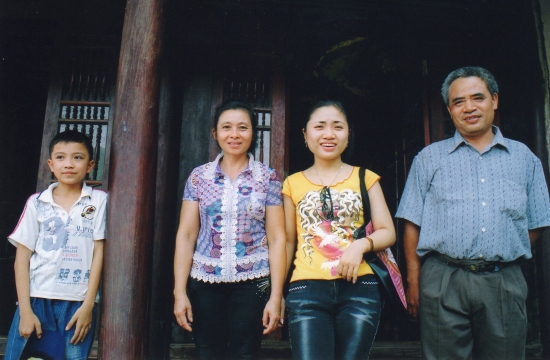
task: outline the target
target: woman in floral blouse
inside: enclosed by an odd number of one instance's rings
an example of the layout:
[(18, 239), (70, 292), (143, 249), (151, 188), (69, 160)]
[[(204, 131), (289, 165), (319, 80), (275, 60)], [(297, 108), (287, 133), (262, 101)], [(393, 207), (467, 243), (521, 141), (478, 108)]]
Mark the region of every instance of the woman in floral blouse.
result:
[(179, 325), (189, 331), (193, 330), (198, 359), (230, 358), (239, 359), (257, 358), (261, 343), (262, 331), (266, 334), (276, 329), (280, 321), (282, 289), (285, 275), (285, 246), (284, 219), (280, 182), (274, 170), (255, 160), (252, 154), (256, 145), (257, 123), (253, 110), (248, 104), (238, 101), (230, 100), (221, 104), (216, 110), (212, 132), (222, 151), (214, 161), (195, 168), (189, 177), (185, 187), (179, 227), (177, 233), (174, 265), (175, 281), (174, 294), (175, 298), (174, 311)]

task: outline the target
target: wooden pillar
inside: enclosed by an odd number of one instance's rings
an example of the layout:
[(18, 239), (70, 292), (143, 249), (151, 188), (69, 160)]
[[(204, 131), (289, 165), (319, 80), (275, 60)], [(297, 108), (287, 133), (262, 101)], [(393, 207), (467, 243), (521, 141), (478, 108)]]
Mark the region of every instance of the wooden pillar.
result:
[(146, 359), (148, 333), (148, 306), (150, 298), (151, 258), (154, 222), (155, 187), (157, 152), (157, 134), (159, 91), (158, 65), (161, 48), (161, 24), (163, 0), (127, 0), (122, 38), (118, 72), (109, 182), (110, 197), (108, 211), (108, 227), (104, 258), (102, 317), (99, 348), (99, 358), (104, 360), (121, 359)]
[[(160, 104), (158, 126), (158, 145), (156, 187), (156, 201), (154, 235), (152, 270), (151, 298), (149, 316), (149, 329), (148, 360), (168, 359), (171, 339), (174, 300), (173, 293), (174, 282), (173, 275), (173, 262), (176, 233), (180, 211), (181, 198), (178, 194), (179, 156), (179, 142), (182, 114), (181, 99), (183, 98), (182, 89), (181, 70), (163, 66), (160, 90)], [(174, 64), (177, 58), (172, 57), (169, 61)]]

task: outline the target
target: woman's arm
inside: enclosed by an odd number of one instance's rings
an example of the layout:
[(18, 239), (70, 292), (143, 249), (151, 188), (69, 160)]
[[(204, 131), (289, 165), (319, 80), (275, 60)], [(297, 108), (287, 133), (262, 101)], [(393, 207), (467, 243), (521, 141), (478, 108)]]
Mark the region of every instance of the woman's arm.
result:
[[(296, 222), (295, 216), (296, 212), (294, 204), (291, 198), (287, 195), (283, 195), (283, 200), (285, 224), (285, 232), (286, 236), (285, 246), (286, 258), (285, 279), (290, 277), (290, 269), (294, 260), (297, 237)], [(283, 298), (281, 309), (281, 319), (280, 323), (283, 324), (285, 316), (285, 303)]]
[(271, 285), (271, 293), (270, 298), (264, 310), (263, 317), (264, 334), (267, 334), (276, 329), (281, 317), (281, 301), (286, 272), (285, 237), (285, 231), (282, 225), (284, 222), (283, 206), (266, 206), (266, 213), (265, 229), (269, 248), (269, 261)]
[[(380, 185), (377, 181), (368, 191), (371, 211), (371, 216), (374, 232), (368, 237), (372, 239), (373, 251), (378, 251), (383, 250), (393, 245), (396, 239), (395, 227)], [(354, 241), (344, 252), (341, 258), (337, 269), (339, 274), (349, 281), (355, 282), (357, 278), (359, 267), (363, 259), (363, 254), (371, 250), (371, 244), (369, 240), (365, 238), (361, 238)]]
[(285, 223), (286, 243), (285, 247), (286, 253), (286, 276), (290, 276), (289, 272), (295, 256), (297, 238), (296, 217), (296, 209), (294, 204), (291, 198), (287, 195), (283, 195), (284, 214), (285, 220), (284, 225)]
[[(368, 191), (370, 201), (371, 213), (371, 218), (374, 230), (374, 231), (369, 237), (373, 240), (374, 246), (374, 251), (383, 250), (393, 245), (396, 240), (396, 234), (393, 220), (388, 208), (379, 182), (376, 182)], [(370, 242), (369, 244), (369, 251), (370, 249)]]
[(174, 311), (178, 324), (186, 330), (191, 331), (191, 324), (193, 320), (191, 305), (186, 291), (188, 278), (190, 273), (195, 246), (200, 228), (200, 224), (199, 203), (195, 201), (183, 201), (182, 206), (179, 225), (176, 237), (176, 246), (174, 260), (174, 278), (175, 282), (174, 289), (174, 296), (175, 300), (174, 307)]

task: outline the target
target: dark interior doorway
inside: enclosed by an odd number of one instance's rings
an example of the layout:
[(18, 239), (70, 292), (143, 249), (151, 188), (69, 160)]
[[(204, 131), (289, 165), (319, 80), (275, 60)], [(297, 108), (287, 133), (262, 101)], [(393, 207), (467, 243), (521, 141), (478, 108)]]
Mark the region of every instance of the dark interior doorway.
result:
[[(356, 129), (355, 151), (348, 163), (368, 167), (382, 176), (382, 184), (391, 212), (395, 211), (404, 183), (408, 162), (425, 143), (439, 140), (452, 135), (453, 128), (437, 91), (446, 74), (457, 67), (468, 65), (484, 66), (494, 73), (501, 86), (500, 103), (501, 128), (506, 136), (534, 146), (534, 121), (535, 103), (542, 78), (538, 56), (536, 31), (531, 3), (512, 0), (420, 0), (416, 1), (398, 0), (368, 2), (352, 0), (302, 1), (280, 0), (249, 1), (204, 0), (200, 1), (167, 1), (167, 68), (185, 68), (182, 83), (188, 83), (188, 74), (199, 72), (206, 74), (201, 79), (205, 95), (219, 65), (237, 52), (244, 54), (279, 53), (286, 81), (288, 133), (288, 174), (311, 166), (311, 156), (303, 145), (301, 129), (307, 109), (317, 99), (337, 99), (343, 101)], [(2, 158), (2, 181), (1, 236), (5, 238), (14, 226), (27, 196), (35, 191), (37, 163), (46, 101), (50, 61), (54, 56), (55, 21), (33, 19), (26, 14), (8, 19), (2, 18), (0, 85), (2, 94), (0, 103)], [(403, 318), (397, 320), (390, 318), (381, 328), (381, 339), (409, 340), (417, 338), (416, 325)], [(530, 283), (530, 332), (528, 341), (539, 341), (536, 276), (533, 261), (525, 271)], [(118, 36), (121, 29), (104, 26), (107, 22), (92, 14), (84, 19), (61, 16), (68, 27), (80, 28), (97, 22), (87, 32)], [(7, 259), (1, 288), (8, 289), (0, 300), (1, 304), (14, 304), (15, 291), (12, 280), (13, 249), (2, 245), (2, 258)], [(113, 12), (112, 7), (101, 7), (103, 12)], [(8, 326), (13, 312), (12, 306), (9, 310)], [(0, 334), (8, 333), (0, 323)]]
[[(452, 136), (454, 128), (439, 94), (439, 87), (447, 73), (461, 66), (478, 65), (491, 70), (501, 85), (500, 125), (505, 135), (533, 146), (533, 102), (528, 99), (539, 90), (531, 84), (542, 79), (538, 60), (537, 39), (531, 4), (509, 0), (505, 1), (387, 1), (371, 3), (352, 1), (299, 1), (227, 2), (211, 0), (183, 5), (173, 13), (183, 15), (185, 22), (178, 15), (176, 27), (182, 36), (181, 42), (171, 51), (182, 51), (182, 58), (192, 50), (216, 72), (216, 62), (227, 62), (233, 52), (254, 54), (280, 52), (284, 68), (286, 83), (288, 134), (288, 175), (311, 166), (312, 158), (303, 143), (302, 129), (307, 110), (315, 100), (330, 99), (342, 100), (355, 127), (355, 150), (348, 162), (355, 165), (366, 166), (382, 176), (381, 182), (390, 210), (395, 212), (412, 158), (426, 144)], [(395, 320), (389, 319), (382, 327), (378, 339), (417, 340), (417, 325), (402, 318)], [(536, 296), (532, 296), (532, 339), (537, 339)], [(395, 250), (403, 271), (405, 266), (398, 243)], [(533, 273), (527, 270), (529, 279), (534, 279)]]

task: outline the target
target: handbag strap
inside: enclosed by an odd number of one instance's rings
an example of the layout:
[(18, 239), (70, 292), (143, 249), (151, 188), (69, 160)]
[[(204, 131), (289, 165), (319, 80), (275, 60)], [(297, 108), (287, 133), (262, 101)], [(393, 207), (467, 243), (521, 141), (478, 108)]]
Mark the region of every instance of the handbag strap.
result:
[(363, 226), (367, 226), (370, 221), (371, 217), (370, 208), (370, 203), (367, 188), (366, 190), (365, 177), (365, 168), (361, 167), (359, 168), (360, 188), (362, 198), (364, 223)]

